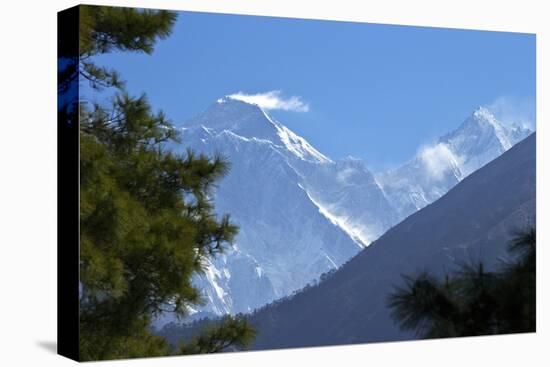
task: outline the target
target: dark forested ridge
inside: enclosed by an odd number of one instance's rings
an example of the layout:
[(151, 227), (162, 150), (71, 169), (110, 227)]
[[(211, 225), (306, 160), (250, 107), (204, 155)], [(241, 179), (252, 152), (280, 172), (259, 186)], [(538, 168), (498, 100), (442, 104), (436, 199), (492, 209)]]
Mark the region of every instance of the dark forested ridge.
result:
[(507, 152), (468, 177), (439, 200), (401, 222), (318, 286), (310, 287), (288, 300), (270, 305), (253, 314), (250, 318), (258, 333), (252, 349), (284, 348), (413, 339), (417, 337), (413, 332), (402, 331), (392, 318), (386, 302), (388, 294), (402, 282), (401, 274), (418, 274), (426, 270), (437, 276), (454, 270), (459, 263), (483, 261), (487, 270), (494, 268), (507, 253), (506, 249), (514, 229), (523, 230), (535, 223), (535, 133)]

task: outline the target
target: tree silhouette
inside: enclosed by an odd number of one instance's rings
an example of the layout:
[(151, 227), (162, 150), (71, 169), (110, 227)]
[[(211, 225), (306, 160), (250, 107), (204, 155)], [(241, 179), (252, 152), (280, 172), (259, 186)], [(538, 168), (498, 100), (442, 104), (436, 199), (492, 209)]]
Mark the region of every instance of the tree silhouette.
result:
[(495, 272), (486, 272), (482, 263), (474, 265), (464, 263), (452, 276), (448, 276), (442, 281), (425, 272), (415, 277), (403, 276), (404, 285), (396, 288), (388, 297), (388, 302), (393, 317), (402, 329), (415, 331), (419, 337), (429, 338), (484, 335), (508, 333), (531, 332), (535, 330), (536, 309), (535, 304), (535, 268), (536, 232), (534, 227), (526, 231), (516, 233), (509, 246), (509, 250), (514, 259), (505, 263)]
[(92, 56), (114, 51), (152, 52), (155, 42), (169, 35), (176, 18), (174, 12), (95, 6), (80, 6), (80, 53), (76, 61), (60, 41), (59, 92), (62, 96), (80, 75), (97, 91), (104, 87), (115, 87), (119, 90), (110, 103), (90, 105), (81, 104), (79, 109), (63, 107), (59, 109), (61, 119), (80, 122), (80, 360), (93, 360), (168, 355), (172, 354), (217, 352), (230, 348), (243, 349), (253, 340), (254, 332), (242, 318), (227, 317), (213, 329), (208, 329), (189, 345), (174, 349), (151, 331), (151, 320), (162, 312), (173, 312), (182, 317), (186, 315), (189, 306), (203, 303), (199, 292), (191, 283), (193, 275), (202, 271), (205, 258), (224, 250), (226, 244), (231, 243), (238, 230), (227, 215), (218, 217), (211, 199), (212, 187), (228, 172), (229, 164), (220, 156), (209, 157), (188, 151), (184, 154), (176, 154), (166, 149), (166, 142), (179, 142), (178, 134), (171, 123), (162, 112), (154, 112), (145, 96), (133, 97), (127, 94), (116, 71), (95, 65)]
[(72, 43), (58, 42), (58, 55), (66, 60), (68, 67), (61, 69), (58, 75), (59, 87), (61, 91), (72, 81), (80, 76), (89, 81), (91, 86), (97, 89), (104, 87), (112, 87), (123, 88), (123, 83), (117, 71), (109, 68), (97, 66), (92, 60), (93, 56), (116, 51), (126, 51), (152, 54), (156, 40), (168, 38), (178, 15), (174, 12), (163, 10), (137, 9), (133, 8), (83, 5), (79, 7), (79, 52), (76, 56), (68, 46)]

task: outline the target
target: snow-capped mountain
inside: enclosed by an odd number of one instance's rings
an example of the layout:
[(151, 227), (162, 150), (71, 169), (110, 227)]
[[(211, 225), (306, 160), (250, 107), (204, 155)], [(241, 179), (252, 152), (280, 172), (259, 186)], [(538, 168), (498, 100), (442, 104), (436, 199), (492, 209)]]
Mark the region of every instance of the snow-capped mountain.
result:
[[(182, 130), (182, 144), (174, 148), (182, 151), (188, 148), (210, 155), (220, 153), (232, 164), (229, 174), (221, 180), (214, 195), (217, 213), (230, 213), (232, 220), (240, 229), (233, 248), (209, 261), (206, 272), (195, 280), (196, 287), (203, 290), (206, 305), (197, 310), (199, 315), (247, 312), (299, 289), (318, 278), (323, 273), (337, 268), (398, 220), (396, 215), (373, 176), (361, 162), (350, 158), (340, 162), (334, 162), (311, 146), (306, 140), (272, 118), (258, 106), (226, 97), (219, 100), (203, 113), (185, 124)], [(168, 314), (161, 323), (170, 321)]]
[(259, 350), (333, 345), (417, 339), (422, 335), (411, 330), (400, 329), (388, 306), (388, 297), (396, 286), (403, 286), (403, 275), (415, 276), (425, 270), (439, 279), (459, 269), (460, 264), (482, 262), (486, 272), (502, 267), (502, 260), (511, 260), (508, 246), (515, 230), (525, 230), (536, 224), (536, 135), (532, 134), (496, 159), (474, 172), (434, 203), (413, 214), (389, 230), (367, 248), (348, 262), (318, 286), (309, 288), (290, 298), (264, 308), (249, 318), (250, 323), (259, 331), (250, 349)]
[[(516, 126), (507, 127), (498, 122), (486, 108), (479, 108), (455, 131), (440, 138), (437, 144), (421, 149), (415, 157), (401, 168), (374, 176), (361, 161), (350, 157), (339, 161), (333, 161), (256, 105), (227, 97), (221, 99), (182, 127), (182, 144), (173, 148), (180, 151), (190, 148), (206, 155), (221, 154), (232, 164), (229, 174), (221, 180), (215, 194), (215, 205), (218, 213), (230, 213), (233, 221), (240, 227), (234, 247), (207, 262), (205, 273), (195, 278), (195, 285), (202, 290), (206, 304), (194, 311), (198, 317), (249, 312), (278, 298), (288, 295), (315, 280), (323, 273), (337, 268), (405, 217), (439, 198), (466, 176), (498, 156), (531, 132)], [(169, 314), (157, 321), (157, 326), (173, 320)]]
[(379, 174), (377, 178), (383, 188), (385, 194), (396, 210), (400, 219), (404, 218), (436, 200), (467, 176), (497, 157), (529, 135), (533, 131), (518, 125), (507, 126), (499, 122), (487, 108), (479, 107), (454, 131), (441, 137), (436, 144), (423, 147), (413, 159), (400, 168)]

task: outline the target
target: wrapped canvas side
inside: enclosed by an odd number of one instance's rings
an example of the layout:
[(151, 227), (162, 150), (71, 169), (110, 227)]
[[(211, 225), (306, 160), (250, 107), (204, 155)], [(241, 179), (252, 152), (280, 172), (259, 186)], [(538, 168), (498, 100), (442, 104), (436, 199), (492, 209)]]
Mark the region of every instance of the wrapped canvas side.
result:
[(57, 129), (58, 165), (58, 230), (57, 266), (58, 270), (57, 293), (58, 310), (57, 319), (57, 342), (58, 354), (79, 361), (79, 142), (78, 109), (79, 90), (78, 85), (78, 69), (79, 51), (78, 42), (79, 6), (58, 13), (58, 125)]

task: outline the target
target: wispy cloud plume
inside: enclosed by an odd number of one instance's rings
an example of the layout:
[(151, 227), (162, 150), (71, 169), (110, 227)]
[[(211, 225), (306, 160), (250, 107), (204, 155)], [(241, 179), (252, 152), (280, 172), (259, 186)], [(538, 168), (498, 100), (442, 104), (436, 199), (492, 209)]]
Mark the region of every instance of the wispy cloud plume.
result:
[(459, 160), (453, 153), (445, 143), (438, 143), (437, 144), (424, 146), (420, 149), (418, 155), (429, 177), (438, 181), (444, 178), (446, 172), (452, 170)]
[(281, 91), (276, 90), (263, 93), (253, 94), (248, 94), (243, 92), (239, 92), (226, 97), (257, 105), (266, 110), (280, 110), (298, 112), (309, 112), (309, 104), (304, 102), (299, 96), (292, 96), (287, 98), (283, 97)]
[(536, 110), (535, 106), (535, 102), (533, 98), (521, 98), (509, 96), (501, 96), (490, 104), (486, 106), (493, 114), (497, 119), (499, 121), (506, 125), (510, 126), (515, 124), (533, 130), (535, 129)]

